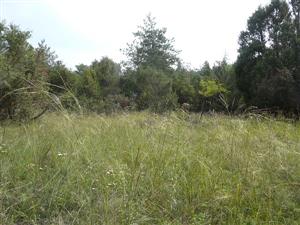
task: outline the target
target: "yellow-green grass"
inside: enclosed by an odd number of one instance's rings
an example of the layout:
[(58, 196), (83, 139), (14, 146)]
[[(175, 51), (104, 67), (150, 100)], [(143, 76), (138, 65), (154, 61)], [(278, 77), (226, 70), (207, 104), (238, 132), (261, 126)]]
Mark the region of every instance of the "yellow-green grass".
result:
[(0, 141), (0, 225), (25, 224), (80, 224), (84, 225), (107, 224), (246, 224), (252, 225), (271, 224), (300, 224), (300, 124), (269, 119), (262, 120), (254, 118), (246, 119), (217, 115), (203, 117), (181, 113), (173, 113), (166, 115), (157, 115), (145, 112), (104, 116), (81, 116), (50, 114), (40, 120), (24, 125), (13, 124), (1, 126)]

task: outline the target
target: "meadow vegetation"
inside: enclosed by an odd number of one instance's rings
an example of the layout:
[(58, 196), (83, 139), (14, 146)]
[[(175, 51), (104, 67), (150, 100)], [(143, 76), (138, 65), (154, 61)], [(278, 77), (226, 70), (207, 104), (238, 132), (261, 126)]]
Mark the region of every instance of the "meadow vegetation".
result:
[[(122, 62), (116, 62), (106, 56), (87, 65), (80, 64), (71, 69), (58, 60), (56, 55), (43, 40), (36, 47), (30, 44), (31, 32), (21, 30), (18, 26), (0, 20), (0, 225), (69, 225), (73, 224), (140, 225), (144, 224), (183, 225), (217, 225), (221, 224), (240, 225), (300, 225), (300, 104), (300, 0), (272, 0), (268, 5), (259, 7), (248, 20), (247, 27), (240, 33), (238, 56), (235, 62), (229, 63), (225, 57), (211, 65), (206, 61), (200, 68), (191, 68), (183, 62), (172, 38), (167, 37), (167, 29), (157, 25), (155, 18), (149, 14), (133, 35), (135, 40), (122, 50), (127, 59)], [(227, 33), (219, 33), (221, 38)]]
[(0, 166), (0, 224), (6, 225), (21, 224), (141, 224), (277, 224), (295, 225), (300, 223), (300, 124), (294, 122), (256, 117), (249, 118), (212, 115), (189, 114), (182, 112), (160, 115), (144, 112), (113, 115), (91, 115), (87, 116), (50, 114), (39, 120), (25, 124), (10, 123), (1, 125)]

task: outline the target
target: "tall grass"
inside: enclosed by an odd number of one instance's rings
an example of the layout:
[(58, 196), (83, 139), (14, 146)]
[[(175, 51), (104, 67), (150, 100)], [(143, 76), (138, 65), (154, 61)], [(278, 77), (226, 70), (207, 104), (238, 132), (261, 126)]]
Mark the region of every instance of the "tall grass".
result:
[(233, 118), (222, 116), (204, 116), (181, 114), (173, 114), (162, 116), (146, 113), (132, 113), (112, 116), (64, 116), (51, 114), (38, 121), (23, 125), (11, 124), (1, 126), (0, 142), (0, 224), (6, 225), (15, 224), (112, 224), (250, 224), (300, 224), (300, 124), (281, 121)]

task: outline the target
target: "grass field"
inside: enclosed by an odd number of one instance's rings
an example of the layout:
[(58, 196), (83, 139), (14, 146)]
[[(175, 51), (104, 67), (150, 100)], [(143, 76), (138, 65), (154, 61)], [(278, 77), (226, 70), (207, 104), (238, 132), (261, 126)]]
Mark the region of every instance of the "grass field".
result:
[(221, 116), (204, 116), (175, 113), (163, 116), (147, 113), (131, 113), (111, 116), (69, 116), (50, 114), (38, 121), (25, 125), (12, 124), (0, 126), (0, 225), (25, 224), (80, 224), (84, 225), (103, 224), (129, 224), (133, 225), (148, 224), (243, 224), (251, 225), (278, 224), (300, 225), (300, 124), (275, 120), (251, 118), (246, 119)]

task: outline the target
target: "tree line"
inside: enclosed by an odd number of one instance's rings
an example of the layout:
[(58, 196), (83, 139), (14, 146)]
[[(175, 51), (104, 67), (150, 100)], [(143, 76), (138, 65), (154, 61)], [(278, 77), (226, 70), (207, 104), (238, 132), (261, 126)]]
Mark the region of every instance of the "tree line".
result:
[(198, 69), (190, 69), (185, 67), (174, 44), (174, 39), (166, 38), (166, 28), (158, 27), (154, 18), (149, 15), (145, 18), (144, 22), (134, 34), (135, 40), (122, 50), (128, 60), (118, 64), (108, 57), (93, 61), (90, 65), (78, 64), (75, 70), (68, 69), (61, 61), (57, 60), (54, 52), (42, 41), (35, 48), (29, 44), (30, 32), (20, 30), (19, 26), (0, 23), (0, 119), (28, 120), (36, 118), (48, 110), (63, 109), (73, 111), (79, 110), (88, 112), (107, 113), (123, 110), (150, 110), (158, 113), (170, 110), (183, 109), (187, 111), (200, 112), (214, 111), (228, 113), (241, 113), (250, 108), (265, 109), (271, 112), (282, 112), (286, 115), (298, 115), (300, 111), (300, 0), (283, 1), (279, 0), (273, 0), (270, 4), (264, 7), (259, 7), (248, 20), (246, 31), (241, 32), (239, 39), (239, 54), (235, 63), (229, 64), (225, 58), (212, 65), (206, 62)]

